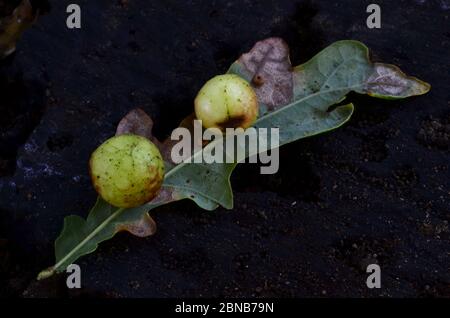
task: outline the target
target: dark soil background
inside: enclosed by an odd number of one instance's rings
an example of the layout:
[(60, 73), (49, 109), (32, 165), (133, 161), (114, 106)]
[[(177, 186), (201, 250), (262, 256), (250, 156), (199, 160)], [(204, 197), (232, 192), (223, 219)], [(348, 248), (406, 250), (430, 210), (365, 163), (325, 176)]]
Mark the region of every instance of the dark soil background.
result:
[[(257, 296), (266, 297), (352, 296), (361, 297), (392, 296), (401, 297), (450, 296), (450, 184), (449, 157), (450, 115), (450, 0), (400, 1), (375, 1), (382, 7), (382, 29), (373, 31), (366, 27), (366, 7), (371, 1), (231, 1), (105, 0), (75, 1), (82, 6), (82, 30), (68, 30), (65, 25), (67, 5), (73, 1), (51, 1), (51, 10), (22, 38), (15, 55), (2, 62), (0, 68), (0, 296), (138, 297)], [(291, 46), (293, 64), (300, 64), (334, 41), (342, 39), (362, 40), (371, 49), (374, 60), (396, 64), (406, 72), (431, 83), (432, 89), (428, 95), (400, 101), (386, 101), (353, 95), (350, 99), (358, 105), (352, 121), (335, 132), (294, 143), (282, 149), (280, 172), (272, 176), (261, 176), (257, 165), (242, 164), (234, 173), (235, 209), (205, 212), (190, 202), (181, 202), (160, 208), (153, 213), (159, 233), (144, 240), (122, 233), (100, 246), (97, 252), (79, 260), (82, 271), (82, 290), (69, 292), (65, 287), (65, 274), (39, 283), (34, 280), (38, 272), (54, 263), (53, 242), (61, 230), (64, 216), (71, 214), (86, 216), (96, 197), (88, 176), (87, 163), (91, 152), (114, 132), (118, 121), (132, 108), (141, 107), (155, 119), (157, 136), (164, 137), (192, 110), (194, 97), (206, 80), (225, 71), (240, 54), (249, 50), (255, 42), (270, 36), (282, 36)], [(365, 268), (369, 263), (378, 263), (382, 270), (382, 289), (367, 289)]]

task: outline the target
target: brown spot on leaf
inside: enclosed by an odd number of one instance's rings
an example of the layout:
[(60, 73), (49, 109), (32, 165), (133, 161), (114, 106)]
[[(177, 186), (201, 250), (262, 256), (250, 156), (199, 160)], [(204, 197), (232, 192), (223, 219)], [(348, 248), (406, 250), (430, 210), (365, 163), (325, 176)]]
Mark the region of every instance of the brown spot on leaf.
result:
[(159, 192), (157, 196), (152, 200), (152, 204), (157, 204), (169, 202), (176, 200), (173, 196), (173, 189), (169, 188), (162, 187)]
[(367, 81), (365, 92), (372, 96), (383, 96), (389, 98), (403, 98), (427, 93), (429, 91), (431, 86), (427, 83), (420, 80), (412, 76), (408, 76), (403, 72), (397, 66), (383, 63), (374, 63), (373, 72)]
[(254, 76), (252, 80), (252, 84), (258, 87), (262, 86), (264, 83), (264, 78), (259, 74), (258, 74)]
[(157, 226), (155, 222), (149, 214), (145, 213), (142, 218), (137, 221), (129, 223), (124, 223), (118, 224), (117, 229), (116, 227), (117, 232), (126, 231), (136, 236), (141, 237), (147, 237), (152, 235), (156, 233)]
[(263, 41), (257, 42), (253, 48), (247, 53), (242, 55), (238, 61), (241, 64), (252, 79), (252, 84), (254, 87), (259, 101), (272, 109), (278, 108), (289, 104), (293, 99), (293, 80), (292, 67), (289, 56), (289, 47), (281, 38), (270, 38)]

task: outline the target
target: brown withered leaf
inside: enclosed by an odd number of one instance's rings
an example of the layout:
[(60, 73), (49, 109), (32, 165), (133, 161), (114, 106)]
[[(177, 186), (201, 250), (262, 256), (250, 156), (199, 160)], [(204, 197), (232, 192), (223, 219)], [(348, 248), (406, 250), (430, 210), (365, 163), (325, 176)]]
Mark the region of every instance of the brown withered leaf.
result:
[(293, 80), (292, 67), (289, 56), (289, 48), (285, 41), (279, 38), (270, 38), (263, 41), (257, 42), (249, 52), (242, 55), (238, 61), (243, 67), (248, 79), (256, 91), (259, 101), (271, 109), (279, 108), (292, 102), (293, 98)]
[(116, 131), (116, 135), (131, 134), (138, 135), (146, 138), (152, 141), (156, 146), (160, 147), (160, 142), (154, 137), (152, 133), (153, 127), (153, 120), (143, 110), (139, 108), (135, 108), (128, 113), (119, 123)]
[(117, 232), (125, 231), (139, 237), (147, 237), (152, 235), (156, 233), (157, 226), (153, 219), (148, 213), (144, 213), (141, 218), (130, 223), (124, 223), (118, 224), (117, 228)]
[(0, 20), (0, 58), (3, 58), (9, 55), (15, 51), (17, 41), (18, 41), (24, 31), (32, 25), (35, 21), (38, 15), (38, 11), (34, 11), (32, 6), (29, 0), (23, 0), (17, 8), (15, 8), (11, 15)]

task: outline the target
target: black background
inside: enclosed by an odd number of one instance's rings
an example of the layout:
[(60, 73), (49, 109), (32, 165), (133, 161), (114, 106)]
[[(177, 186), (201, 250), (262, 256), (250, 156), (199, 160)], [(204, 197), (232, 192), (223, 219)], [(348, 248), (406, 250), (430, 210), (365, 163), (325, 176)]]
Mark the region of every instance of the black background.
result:
[[(1, 63), (0, 76), (0, 296), (207, 297), (274, 297), (343, 296), (364, 297), (387, 296), (450, 296), (449, 191), (450, 77), (450, 2), (445, 0), (376, 1), (382, 7), (382, 29), (373, 31), (366, 27), (366, 7), (371, 1), (201, 1), (92, 0), (75, 2), (82, 6), (82, 30), (68, 30), (65, 25), (67, 5), (74, 1), (51, 1), (52, 8), (22, 39), (14, 56)], [(240, 54), (249, 50), (255, 42), (270, 36), (282, 36), (291, 47), (293, 64), (300, 64), (337, 39), (354, 39), (362, 41), (371, 49), (373, 60), (396, 64), (406, 72), (430, 83), (433, 89), (425, 96), (399, 101), (386, 101), (351, 95), (351, 99), (357, 106), (354, 117), (346, 126), (332, 133), (296, 142), (281, 149), (280, 172), (272, 176), (261, 176), (257, 165), (242, 164), (234, 173), (235, 209), (205, 212), (190, 202), (181, 202), (159, 208), (152, 214), (158, 225), (158, 234), (142, 240), (122, 233), (100, 246), (98, 251), (78, 261), (82, 269), (82, 291), (67, 291), (64, 274), (39, 283), (34, 280), (39, 271), (54, 263), (53, 242), (61, 230), (64, 216), (71, 214), (86, 216), (96, 197), (88, 177), (87, 162), (91, 152), (103, 141), (112, 135), (119, 120), (132, 108), (140, 106), (155, 119), (157, 136), (163, 138), (192, 110), (194, 97), (206, 80), (225, 71)], [(382, 289), (367, 289), (365, 267), (372, 262), (382, 267)]]

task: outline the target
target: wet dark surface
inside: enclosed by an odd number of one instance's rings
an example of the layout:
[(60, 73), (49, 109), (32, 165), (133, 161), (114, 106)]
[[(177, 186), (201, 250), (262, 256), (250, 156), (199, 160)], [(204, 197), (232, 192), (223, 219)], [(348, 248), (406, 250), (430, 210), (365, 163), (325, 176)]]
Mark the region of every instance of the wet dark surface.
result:
[[(67, 30), (65, 7), (73, 1), (51, 1), (52, 9), (23, 37), (14, 56), (4, 61), (0, 67), (0, 296), (99, 296), (103, 297), (254, 296), (450, 296), (449, 168), (450, 102), (449, 82), (450, 42), (449, 1), (378, 1), (382, 8), (382, 30), (369, 30), (365, 25), (367, 1), (149, 1), (139, 0), (117, 1), (78, 1), (82, 8), (83, 30)], [(141, 107), (155, 119), (157, 136), (164, 137), (192, 110), (194, 96), (206, 80), (225, 71), (240, 54), (249, 50), (255, 42), (270, 36), (282, 36), (291, 46), (293, 64), (300, 64), (329, 44), (340, 39), (362, 40), (372, 51), (374, 60), (394, 63), (407, 72), (431, 83), (433, 89), (428, 95), (401, 101), (386, 101), (351, 95), (357, 107), (354, 117), (346, 126), (332, 133), (297, 142), (282, 149), (280, 172), (272, 176), (260, 176), (258, 166), (240, 165), (234, 174), (235, 208), (231, 211), (205, 212), (190, 202), (181, 202), (160, 208), (153, 213), (159, 227), (156, 236), (143, 239), (121, 234), (101, 245), (97, 252), (81, 259), (83, 290), (70, 293), (64, 286), (64, 275), (39, 283), (34, 280), (38, 272), (54, 262), (53, 242), (61, 230), (64, 216), (71, 214), (86, 216), (96, 197), (88, 176), (87, 162), (91, 152), (114, 132), (118, 121), (132, 108)], [(376, 262), (382, 267), (382, 289), (367, 289), (365, 267)]]

